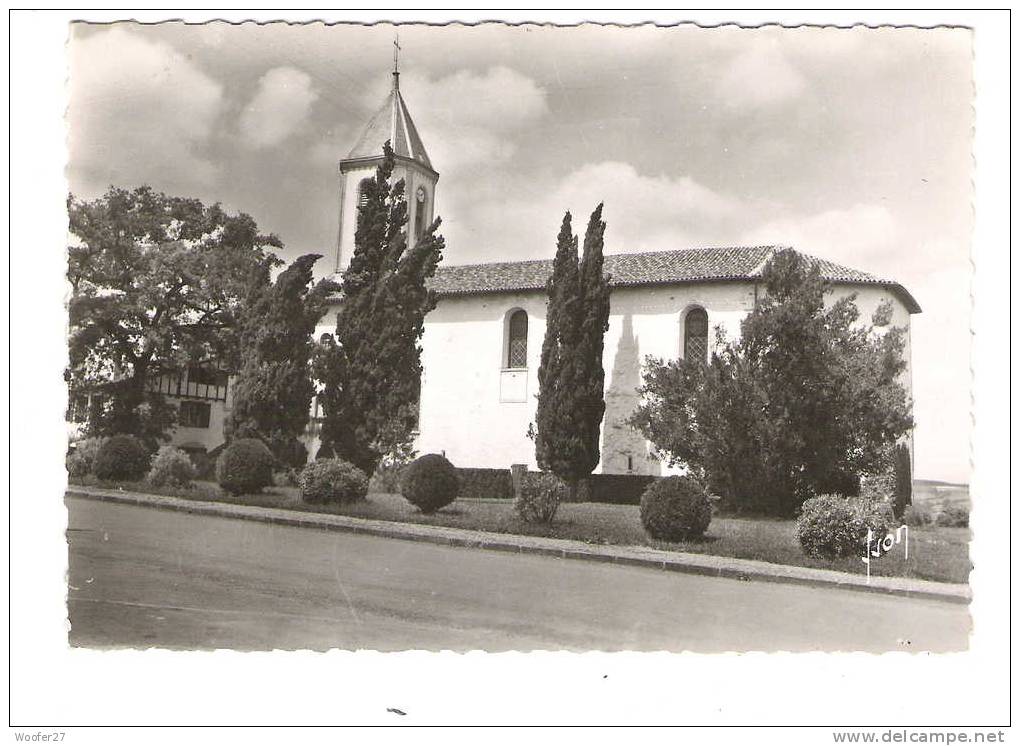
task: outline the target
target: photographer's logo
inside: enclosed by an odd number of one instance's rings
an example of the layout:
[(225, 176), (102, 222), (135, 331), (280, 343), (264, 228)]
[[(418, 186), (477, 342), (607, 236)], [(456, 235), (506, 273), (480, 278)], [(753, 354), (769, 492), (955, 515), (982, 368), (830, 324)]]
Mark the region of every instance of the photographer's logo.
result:
[(904, 559), (909, 559), (909, 527), (904, 524), (893, 532), (889, 532), (883, 537), (876, 537), (872, 529), (868, 527), (866, 539), (865, 553), (861, 560), (866, 564), (868, 581), (870, 581), (870, 573), (871, 559), (880, 557), (890, 551), (896, 545), (902, 543), (904, 547)]

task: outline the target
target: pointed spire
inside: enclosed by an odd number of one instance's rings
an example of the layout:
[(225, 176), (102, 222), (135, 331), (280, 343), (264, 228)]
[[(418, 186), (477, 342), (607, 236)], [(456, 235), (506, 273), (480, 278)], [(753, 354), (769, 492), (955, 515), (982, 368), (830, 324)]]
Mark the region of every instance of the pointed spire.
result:
[(389, 140), (396, 156), (412, 159), (431, 170), (432, 165), (421, 139), (399, 90), (399, 38), (394, 38), (394, 53), (393, 86), (382, 106), (370, 120), (355, 145), (347, 156), (347, 160), (381, 157), (383, 143)]

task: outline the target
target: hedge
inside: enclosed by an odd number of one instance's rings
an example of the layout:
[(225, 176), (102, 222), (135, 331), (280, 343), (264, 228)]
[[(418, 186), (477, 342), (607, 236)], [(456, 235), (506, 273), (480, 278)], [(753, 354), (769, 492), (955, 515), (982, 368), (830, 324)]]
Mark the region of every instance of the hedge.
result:
[(485, 498), (514, 499), (514, 492), (510, 469), (480, 468), (456, 468), (461, 481), (460, 496), (468, 498)]
[(664, 478), (653, 476), (630, 474), (593, 474), (588, 477), (588, 498), (591, 502), (615, 504), (640, 505), (642, 495), (649, 486)]
[[(639, 505), (645, 489), (661, 477), (631, 474), (592, 474), (587, 479), (587, 488), (582, 484), (578, 497), (579, 501), (588, 501), (602, 503)], [(461, 487), (460, 496), (467, 498), (484, 498), (511, 499), (515, 498), (510, 469), (480, 468), (457, 467), (457, 472), (461, 479)], [(541, 473), (529, 471), (529, 475)]]

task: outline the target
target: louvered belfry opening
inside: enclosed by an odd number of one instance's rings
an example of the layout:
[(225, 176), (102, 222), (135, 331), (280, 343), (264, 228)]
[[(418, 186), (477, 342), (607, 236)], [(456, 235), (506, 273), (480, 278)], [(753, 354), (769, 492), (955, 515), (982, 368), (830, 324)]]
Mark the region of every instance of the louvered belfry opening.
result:
[(708, 342), (708, 323), (707, 312), (701, 308), (696, 308), (689, 311), (685, 317), (684, 332), (684, 359), (703, 363), (707, 362)]
[(507, 356), (507, 368), (527, 368), (527, 344), (528, 322), (527, 312), (518, 309), (511, 316), (509, 322)]
[(357, 204), (359, 208), (363, 207), (367, 204), (368, 198), (368, 191), (371, 187), (373, 179), (369, 178), (365, 178), (359, 183), (358, 198)]

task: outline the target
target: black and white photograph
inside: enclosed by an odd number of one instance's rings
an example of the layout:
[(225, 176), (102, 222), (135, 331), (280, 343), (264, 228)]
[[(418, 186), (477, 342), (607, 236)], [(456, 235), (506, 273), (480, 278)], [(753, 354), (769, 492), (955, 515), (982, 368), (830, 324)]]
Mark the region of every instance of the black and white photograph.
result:
[[(61, 517), (63, 580), (63, 647), (81, 660), (185, 661), (215, 651), (271, 656), (400, 653), (477, 654), (656, 653), (660, 660), (724, 660), (732, 677), (761, 654), (827, 654), (863, 666), (892, 658), (905, 669), (965, 661), (975, 650), (979, 530), (972, 513), (1008, 528), (1008, 481), (975, 477), (975, 161), (975, 31), (963, 24), (777, 24), (462, 22), (314, 22), (91, 18), (84, 13), (64, 21), (62, 131), (64, 245), (37, 242), (65, 295), (46, 298), (59, 344), (47, 406), (63, 416), (48, 444), (49, 471), (64, 491), (33, 493)], [(410, 709), (395, 701), (381, 715), (407, 725)], [(914, 726), (907, 694), (896, 712)], [(520, 711), (497, 722), (527, 724)]]

